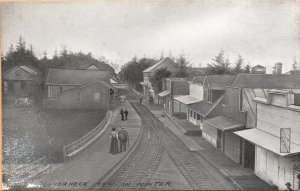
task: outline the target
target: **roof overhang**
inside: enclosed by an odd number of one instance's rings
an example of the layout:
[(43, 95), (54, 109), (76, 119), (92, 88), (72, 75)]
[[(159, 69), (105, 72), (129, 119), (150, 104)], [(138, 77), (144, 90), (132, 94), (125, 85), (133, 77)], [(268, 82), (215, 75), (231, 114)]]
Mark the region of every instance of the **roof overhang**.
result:
[(223, 131), (228, 131), (237, 130), (243, 128), (244, 128), (245, 125), (239, 122), (233, 120), (224, 116), (219, 116), (205, 120), (204, 124), (205, 123), (207, 123)]
[(159, 92), (158, 96), (163, 97), (169, 95), (171, 93), (168, 91), (164, 91), (160, 93)]
[(187, 105), (190, 104), (195, 103), (201, 101), (200, 99), (195, 99), (197, 98), (192, 97), (189, 95), (183, 95), (185, 96), (180, 96), (174, 97), (174, 101), (175, 100), (182, 103)]
[(250, 129), (234, 132), (234, 133), (239, 136), (255, 144), (256, 145), (261, 147), (267, 150), (271, 151), (276, 154), (285, 157), (292, 156), (300, 153), (300, 145), (297, 145), (293, 143), (290, 143), (290, 152), (288, 153), (281, 153), (280, 150), (280, 138), (278, 137), (263, 131), (256, 128), (252, 128), (254, 129)]

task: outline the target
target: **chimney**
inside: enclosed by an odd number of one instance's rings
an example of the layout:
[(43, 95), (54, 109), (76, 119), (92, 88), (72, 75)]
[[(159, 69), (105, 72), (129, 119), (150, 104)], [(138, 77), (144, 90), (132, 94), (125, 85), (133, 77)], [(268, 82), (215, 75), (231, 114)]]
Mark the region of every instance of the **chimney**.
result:
[(275, 74), (278, 75), (282, 74), (282, 63), (279, 62), (275, 64)]

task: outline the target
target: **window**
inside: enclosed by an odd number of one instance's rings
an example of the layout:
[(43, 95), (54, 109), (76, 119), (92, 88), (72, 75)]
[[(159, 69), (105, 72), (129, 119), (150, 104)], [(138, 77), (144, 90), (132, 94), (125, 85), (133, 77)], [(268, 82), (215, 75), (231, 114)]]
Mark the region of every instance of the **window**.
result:
[(196, 119), (196, 112), (194, 112), (194, 117), (192, 118)]
[(194, 111), (190, 110), (190, 117), (192, 117), (193, 112)]
[(22, 80), (21, 85), (22, 90), (25, 90), (26, 88), (26, 83), (27, 82), (23, 81)]
[(76, 102), (80, 102), (81, 100), (81, 92), (80, 91), (76, 91), (75, 94), (75, 100)]
[(100, 101), (100, 90), (98, 89), (96, 90), (94, 90), (94, 101)]
[(197, 120), (200, 120), (200, 114), (197, 114)]

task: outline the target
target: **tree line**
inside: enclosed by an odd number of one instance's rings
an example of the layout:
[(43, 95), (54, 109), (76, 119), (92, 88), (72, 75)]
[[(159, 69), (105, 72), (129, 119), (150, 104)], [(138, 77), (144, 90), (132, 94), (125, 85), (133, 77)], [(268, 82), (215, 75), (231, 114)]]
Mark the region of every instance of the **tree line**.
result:
[[(229, 58), (225, 58), (225, 52), (222, 48), (219, 53), (214, 57), (213, 57), (211, 62), (207, 64), (207, 67), (203, 68), (198, 68), (198, 70), (190, 66), (190, 61), (186, 58), (185, 54), (181, 53), (178, 57), (168, 57), (175, 63), (175, 67), (177, 68), (176, 72), (172, 73), (165, 68), (158, 69), (154, 74), (154, 76), (150, 79), (153, 89), (158, 92), (162, 91), (162, 79), (170, 77), (181, 78), (191, 78), (195, 76), (204, 75), (235, 75), (239, 73), (250, 73), (251, 68), (249, 64), (244, 65), (244, 58), (239, 54), (237, 60), (233, 63), (230, 62)], [(145, 58), (138, 59), (135, 57), (130, 61), (125, 64), (121, 69), (119, 74), (128, 84), (132, 86), (139, 91), (142, 91), (142, 87), (140, 83), (143, 81), (143, 71), (164, 58), (162, 55), (161, 58), (158, 60), (150, 58)]]
[(41, 71), (45, 76), (50, 68), (67, 69), (81, 69), (80, 65), (86, 66), (94, 64), (94, 65), (98, 66), (103, 70), (109, 71), (114, 74), (114, 68), (107, 63), (105, 59), (98, 60), (93, 57), (91, 53), (85, 54), (81, 52), (75, 53), (68, 51), (64, 48), (58, 53), (56, 49), (53, 58), (48, 58), (45, 51), (43, 58), (39, 59), (37, 58), (32, 46), (30, 45), (27, 49), (25, 40), (21, 36), (15, 46), (11, 45), (8, 51), (5, 55), (1, 57), (2, 71), (3, 72), (7, 71), (17, 66), (27, 66), (35, 68)]

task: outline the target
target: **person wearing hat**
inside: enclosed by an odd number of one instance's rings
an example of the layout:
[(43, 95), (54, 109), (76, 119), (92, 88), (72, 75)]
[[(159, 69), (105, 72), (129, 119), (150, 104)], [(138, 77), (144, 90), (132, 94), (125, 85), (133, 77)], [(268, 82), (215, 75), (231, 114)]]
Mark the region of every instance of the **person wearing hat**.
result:
[(129, 145), (129, 136), (127, 131), (126, 131), (124, 126), (122, 126), (120, 131), (118, 133), (118, 138), (120, 142), (120, 152), (126, 151), (126, 145), (130, 146)]
[(292, 183), (288, 182), (285, 184), (287, 188), (286, 189), (286, 190), (291, 191), (292, 190), (291, 185), (291, 184)]
[(118, 142), (118, 133), (116, 131), (116, 127), (115, 129), (113, 126), (112, 131), (110, 135), (111, 143), (110, 148), (110, 152), (111, 154), (115, 154), (119, 153)]

